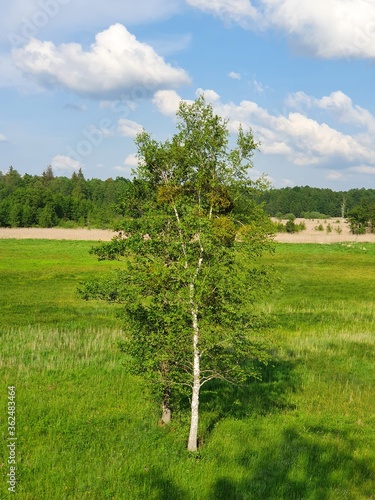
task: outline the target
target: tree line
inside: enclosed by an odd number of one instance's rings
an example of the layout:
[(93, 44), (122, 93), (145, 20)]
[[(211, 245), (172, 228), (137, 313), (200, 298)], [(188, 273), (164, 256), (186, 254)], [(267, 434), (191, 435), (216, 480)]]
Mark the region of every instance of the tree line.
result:
[[(105, 180), (85, 178), (81, 170), (72, 174), (70, 178), (63, 176), (55, 176), (52, 167), (48, 166), (41, 175), (21, 174), (11, 166), (6, 173), (0, 172), (0, 227), (82, 227), (113, 228), (119, 225), (124, 215), (124, 201), (130, 199), (137, 205), (135, 196), (147, 197), (147, 188), (133, 185), (139, 181), (119, 177)], [(375, 231), (375, 190), (363, 188), (344, 191), (334, 191), (330, 189), (305, 186), (263, 190), (256, 201), (263, 205), (265, 212), (272, 217), (285, 218), (295, 217), (312, 218), (344, 217), (348, 219), (352, 232), (356, 234)]]
[(347, 191), (336, 191), (326, 188), (318, 188), (306, 186), (297, 186), (277, 189), (271, 189), (264, 192), (261, 196), (260, 201), (264, 203), (265, 210), (270, 216), (275, 217), (283, 216), (287, 214), (294, 214), (295, 217), (309, 218), (342, 217), (347, 217), (360, 206), (375, 205), (375, 190), (363, 188), (355, 189), (351, 189)]

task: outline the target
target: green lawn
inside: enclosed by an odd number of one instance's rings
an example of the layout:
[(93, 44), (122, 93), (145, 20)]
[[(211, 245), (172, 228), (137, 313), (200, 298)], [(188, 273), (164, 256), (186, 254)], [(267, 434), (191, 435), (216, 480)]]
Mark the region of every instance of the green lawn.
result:
[(126, 373), (126, 360), (116, 345), (122, 337), (120, 320), (115, 315), (115, 308), (101, 303), (81, 301), (75, 294), (79, 282), (119, 265), (112, 262), (98, 262), (89, 252), (93, 242), (34, 240), (0, 240), (0, 385), (2, 448), (0, 498), (8, 498), (7, 386), (16, 386), (17, 448), (17, 499), (31, 499), (217, 500), (264, 499), (375, 499), (375, 320), (375, 245), (293, 245), (279, 244), (275, 255), (265, 259), (278, 270), (283, 286), (260, 308), (272, 316), (272, 336), (276, 344), (273, 363), (264, 370), (263, 382), (254, 382), (240, 389), (218, 384), (204, 387), (201, 406), (201, 447), (198, 455), (189, 455), (185, 449), (188, 429), (188, 408), (177, 415), (169, 429), (158, 426), (159, 410), (142, 380)]

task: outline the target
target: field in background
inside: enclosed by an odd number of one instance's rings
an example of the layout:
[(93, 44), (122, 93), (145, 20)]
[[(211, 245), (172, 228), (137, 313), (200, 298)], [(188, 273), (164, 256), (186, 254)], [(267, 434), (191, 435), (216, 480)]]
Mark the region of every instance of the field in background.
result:
[[(298, 224), (304, 222), (306, 229), (298, 233), (280, 233), (276, 235), (277, 242), (292, 243), (322, 243), (353, 242), (371, 242), (375, 243), (375, 234), (356, 235), (350, 234), (349, 227), (344, 218), (318, 219), (314, 220), (297, 218), (294, 223)], [(0, 228), (0, 239), (40, 239), (63, 240), (74, 240), (109, 241), (116, 233), (110, 230), (93, 229), (81, 228), (69, 229), (56, 227), (54, 228)], [(282, 220), (283, 225), (288, 221)]]
[[(297, 233), (281, 233), (277, 234), (276, 239), (278, 242), (287, 243), (318, 243), (322, 244), (346, 242), (370, 242), (375, 243), (375, 234), (354, 235), (350, 233), (349, 226), (345, 219), (341, 218), (315, 219), (316, 220), (298, 218), (293, 221), (297, 224), (304, 223), (307, 228)], [(280, 221), (284, 224), (288, 221), (287, 220)], [(277, 219), (273, 219), (274, 221), (278, 221)]]
[(7, 453), (6, 400), (8, 385), (16, 385), (17, 421), (17, 498), (31, 500), (44, 498), (79, 499), (237, 500), (244, 499), (375, 499), (375, 380), (374, 375), (375, 333), (375, 244), (294, 245), (279, 244), (275, 256), (266, 257), (267, 262), (278, 270), (284, 286), (260, 307), (273, 317), (272, 336), (277, 344), (272, 365), (265, 369), (263, 382), (253, 382), (242, 388), (217, 385), (215, 394), (207, 383), (201, 403), (201, 447), (198, 455), (189, 455), (185, 449), (188, 427), (188, 406), (175, 419), (169, 428), (158, 427), (159, 411), (142, 380), (126, 373), (126, 360), (115, 344), (124, 336), (114, 308), (100, 303), (82, 301), (74, 294), (79, 282), (97, 273), (106, 272), (119, 264), (98, 261), (87, 253), (93, 243), (83, 241), (0, 240), (0, 383), (2, 448), (0, 498), (6, 498)]

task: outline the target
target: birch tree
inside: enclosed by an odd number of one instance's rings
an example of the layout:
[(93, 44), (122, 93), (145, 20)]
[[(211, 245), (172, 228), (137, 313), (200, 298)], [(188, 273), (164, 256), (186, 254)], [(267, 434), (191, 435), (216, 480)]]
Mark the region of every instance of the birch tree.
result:
[(251, 131), (238, 130), (236, 147), (229, 148), (228, 122), (215, 114), (202, 95), (191, 104), (181, 102), (177, 115), (177, 131), (171, 139), (159, 143), (146, 131), (136, 137), (139, 163), (133, 183), (133, 195), (128, 194), (121, 209), (125, 215), (118, 235), (113, 240), (94, 249), (100, 259), (120, 259), (122, 265), (113, 276), (105, 280), (86, 283), (80, 291), (85, 298), (97, 298), (122, 304), (126, 336), (121, 348), (131, 355), (133, 371), (149, 378), (162, 404), (162, 422), (168, 423), (172, 414), (174, 394), (187, 394), (191, 404), (191, 422), (187, 447), (191, 452), (197, 449), (200, 392), (203, 385), (214, 379), (221, 379), (231, 383), (241, 382), (250, 377), (259, 377), (259, 362), (267, 363), (268, 352), (260, 327), (262, 321), (254, 312), (253, 303), (272, 287), (273, 271), (261, 266), (261, 254), (272, 249), (272, 225), (262, 208), (255, 203), (255, 196), (264, 186), (262, 182), (249, 181), (248, 173), (257, 145)]

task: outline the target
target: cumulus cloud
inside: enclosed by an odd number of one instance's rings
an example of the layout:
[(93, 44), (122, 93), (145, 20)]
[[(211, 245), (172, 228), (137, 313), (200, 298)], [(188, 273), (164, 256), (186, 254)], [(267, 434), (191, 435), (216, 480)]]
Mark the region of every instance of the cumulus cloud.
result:
[(245, 27), (254, 27), (266, 30), (271, 29), (283, 30), (292, 44), (314, 56), (325, 59), (338, 58), (375, 58), (375, 5), (373, 1), (363, 0), (259, 0), (254, 7), (249, 0), (187, 0), (188, 4), (201, 10), (222, 18), (226, 21), (229, 19)]
[(126, 119), (120, 119), (118, 123), (118, 132), (125, 137), (135, 138), (137, 135), (143, 131), (143, 127), (141, 125), (134, 121)]
[(3, 134), (0, 134), (0, 142), (6, 142), (8, 141), (7, 137)]
[(153, 100), (153, 102), (162, 114), (173, 117), (178, 109), (180, 104), (181, 98), (176, 91), (168, 90), (163, 90), (155, 93)]
[(83, 164), (76, 160), (75, 160), (68, 156), (62, 155), (55, 155), (51, 161), (51, 165), (54, 171), (65, 171), (69, 172), (76, 171), (83, 167)]
[(138, 158), (136, 154), (129, 154), (125, 160), (124, 159), (124, 164), (128, 166), (135, 167), (138, 165)]
[(298, 92), (289, 96), (286, 101), (287, 105), (300, 110), (306, 109), (317, 108), (325, 111), (331, 116), (340, 122), (367, 129), (370, 132), (375, 133), (375, 117), (367, 110), (358, 105), (353, 104), (352, 99), (341, 91), (336, 91), (319, 99), (309, 96), (302, 92)]
[(190, 82), (186, 72), (182, 69), (173, 67), (157, 54), (151, 46), (140, 42), (122, 24), (116, 24), (96, 35), (95, 41), (87, 52), (80, 44), (74, 43), (62, 44), (58, 46), (49, 41), (44, 42), (36, 39), (31, 39), (25, 47), (13, 49), (12, 54), (15, 65), (44, 87), (53, 88), (59, 86), (70, 90), (81, 95), (102, 99), (118, 97), (125, 93), (137, 93), (138, 99), (141, 94), (145, 97), (159, 89), (168, 88), (175, 88)]
[[(375, 148), (373, 144), (373, 125), (375, 118), (371, 113), (353, 104), (349, 97), (341, 92), (336, 92), (318, 99), (301, 93), (288, 99), (289, 106), (304, 103), (305, 110), (296, 111), (287, 110), (285, 114), (272, 114), (252, 101), (245, 100), (237, 104), (232, 102), (223, 103), (218, 94), (212, 90), (206, 90), (198, 89), (197, 94), (203, 93), (206, 97), (211, 95), (211, 100), (215, 112), (229, 120), (229, 130), (233, 132), (237, 131), (240, 124), (246, 129), (252, 128), (256, 140), (261, 142), (261, 150), (262, 154), (282, 157), (297, 166), (315, 166), (328, 168), (338, 164), (342, 168), (354, 168), (357, 164), (373, 168), (375, 164)], [(330, 126), (323, 121), (319, 121), (309, 116), (314, 107), (328, 112), (340, 110), (335, 126)], [(349, 134), (340, 130), (340, 123), (349, 120), (349, 116), (356, 119), (357, 133)], [(171, 115), (171, 108), (164, 103), (158, 109), (165, 114)], [(179, 102), (179, 95), (174, 92), (173, 97), (173, 102)]]
[(299, 45), (318, 57), (327, 59), (341, 57), (362, 57), (375, 58), (375, 4), (366, 0), (318, 0), (302, 2), (298, 0), (262, 0), (263, 8), (263, 21), (266, 26), (275, 26), (282, 29), (297, 41)]
[(208, 103), (212, 104), (219, 101), (221, 99), (220, 98), (219, 94), (215, 91), (210, 89), (204, 90), (202, 88), (198, 88), (196, 92), (197, 97), (203, 94), (204, 94), (205, 99)]

